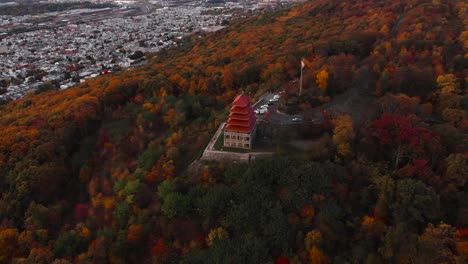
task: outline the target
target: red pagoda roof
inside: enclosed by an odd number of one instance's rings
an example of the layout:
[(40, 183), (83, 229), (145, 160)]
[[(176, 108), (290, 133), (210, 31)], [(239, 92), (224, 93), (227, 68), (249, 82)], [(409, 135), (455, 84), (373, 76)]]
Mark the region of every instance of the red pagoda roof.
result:
[(247, 107), (243, 107), (233, 106), (230, 111), (231, 111), (231, 115), (233, 113), (244, 114), (248, 114), (249, 109)]
[(225, 130), (230, 131), (244, 133), (250, 133), (252, 131), (251, 128), (246, 127), (242, 127), (234, 126), (228, 124), (225, 128)]
[(240, 94), (242, 95), (237, 96), (233, 102), (232, 105), (235, 106), (249, 106), (250, 104), (250, 96), (244, 94)]
[(231, 113), (228, 118), (229, 119), (245, 120), (249, 120), (249, 115), (244, 114), (234, 113), (231, 112)]
[(251, 122), (250, 124), (249, 120), (240, 120), (232, 119), (228, 119), (228, 122), (226, 122), (230, 125), (236, 126), (249, 127), (251, 126)]
[(230, 113), (225, 130), (230, 131), (244, 133), (250, 133), (253, 129), (255, 125), (256, 119), (253, 108), (250, 102), (251, 100), (249, 96), (244, 94), (240, 94), (242, 95), (237, 96), (233, 102)]

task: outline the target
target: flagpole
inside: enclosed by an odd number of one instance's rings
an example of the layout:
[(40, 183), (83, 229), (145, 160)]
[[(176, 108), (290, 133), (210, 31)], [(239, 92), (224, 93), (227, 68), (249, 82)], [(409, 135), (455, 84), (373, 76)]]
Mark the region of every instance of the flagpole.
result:
[(304, 62), (300, 61), (302, 62), (301, 64), (301, 68), (300, 83), (300, 97), (302, 94), (302, 86), (303, 72), (303, 68), (304, 68), (302, 63)]

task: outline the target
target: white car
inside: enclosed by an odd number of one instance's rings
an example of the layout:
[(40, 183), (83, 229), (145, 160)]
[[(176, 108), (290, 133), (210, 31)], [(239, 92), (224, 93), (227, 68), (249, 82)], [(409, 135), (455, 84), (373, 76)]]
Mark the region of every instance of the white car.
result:
[(297, 118), (293, 118), (292, 121), (293, 122), (302, 122), (302, 120), (303, 119), (299, 118), (295, 117)]

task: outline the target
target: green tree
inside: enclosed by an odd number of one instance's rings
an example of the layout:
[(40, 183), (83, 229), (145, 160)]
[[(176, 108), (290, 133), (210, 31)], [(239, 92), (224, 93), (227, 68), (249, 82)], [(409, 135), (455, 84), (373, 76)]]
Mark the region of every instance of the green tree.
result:
[(129, 216), (130, 210), (130, 206), (124, 201), (117, 203), (115, 207), (114, 212), (113, 214), (115, 219), (121, 224), (125, 224), (127, 221)]
[(77, 237), (74, 233), (68, 232), (67, 232), (58, 237), (54, 244), (54, 253), (57, 258), (60, 258), (68, 256), (73, 256), (78, 252), (79, 246), (79, 241)]
[(25, 217), (24, 221), (25, 227), (29, 230), (35, 230), (39, 229), (44, 228), (47, 223), (49, 210), (44, 206), (33, 201), (32, 201), (28, 207), (25, 214), (24, 219)]
[(187, 215), (191, 208), (191, 204), (187, 197), (177, 192), (172, 192), (165, 196), (164, 201), (161, 208), (162, 211), (165, 216), (170, 218), (187, 216)]
[(395, 193), (395, 202), (392, 208), (395, 216), (395, 221), (403, 223), (414, 224), (420, 224), (432, 219), (434, 218), (437, 204), (432, 195), (431, 189), (422, 182), (418, 180), (408, 179), (404, 179), (397, 182)]
[(140, 156), (138, 160), (139, 164), (139, 167), (142, 168), (147, 171), (151, 169), (155, 164), (160, 155), (158, 149), (154, 148), (151, 146), (149, 146)]
[(207, 220), (207, 224), (211, 223), (217, 217), (225, 210), (228, 208), (229, 202), (232, 198), (233, 194), (231, 189), (225, 185), (218, 185), (209, 189), (203, 196), (198, 199), (197, 204), (197, 208), (199, 208), (200, 212)]
[(175, 183), (171, 180), (169, 179), (167, 179), (165, 180), (159, 184), (157, 188), (159, 196), (163, 199), (165, 199), (166, 196), (176, 191), (176, 187)]

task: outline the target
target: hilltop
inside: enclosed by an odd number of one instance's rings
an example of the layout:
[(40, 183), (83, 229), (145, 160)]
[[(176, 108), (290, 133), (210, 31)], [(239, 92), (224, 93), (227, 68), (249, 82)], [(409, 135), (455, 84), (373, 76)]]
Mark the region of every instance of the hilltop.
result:
[[(468, 250), (467, 155), (467, 102), (466, 90), (468, 34), (467, 4), (460, 0), (331, 1), (319, 0), (232, 22), (219, 32), (194, 34), (181, 40), (177, 47), (155, 54), (149, 64), (117, 75), (98, 77), (71, 89), (30, 95), (0, 107), (0, 263), (268, 263), (346, 263), (432, 263), (464, 261)], [(343, 95), (352, 94), (354, 98), (365, 97), (373, 102), (366, 115), (366, 105), (355, 108), (345, 108), (339, 116), (324, 116), (323, 130), (313, 149), (294, 153), (280, 147), (281, 156), (248, 164), (205, 163), (196, 171), (186, 171), (187, 166), (199, 156), (220, 123), (225, 121), (230, 103), (242, 90), (256, 98), (265, 92), (288, 89), (288, 102), (296, 108), (287, 110), (307, 113)], [(296, 96), (301, 60), (302, 56), (307, 62), (304, 77), (304, 96)]]

